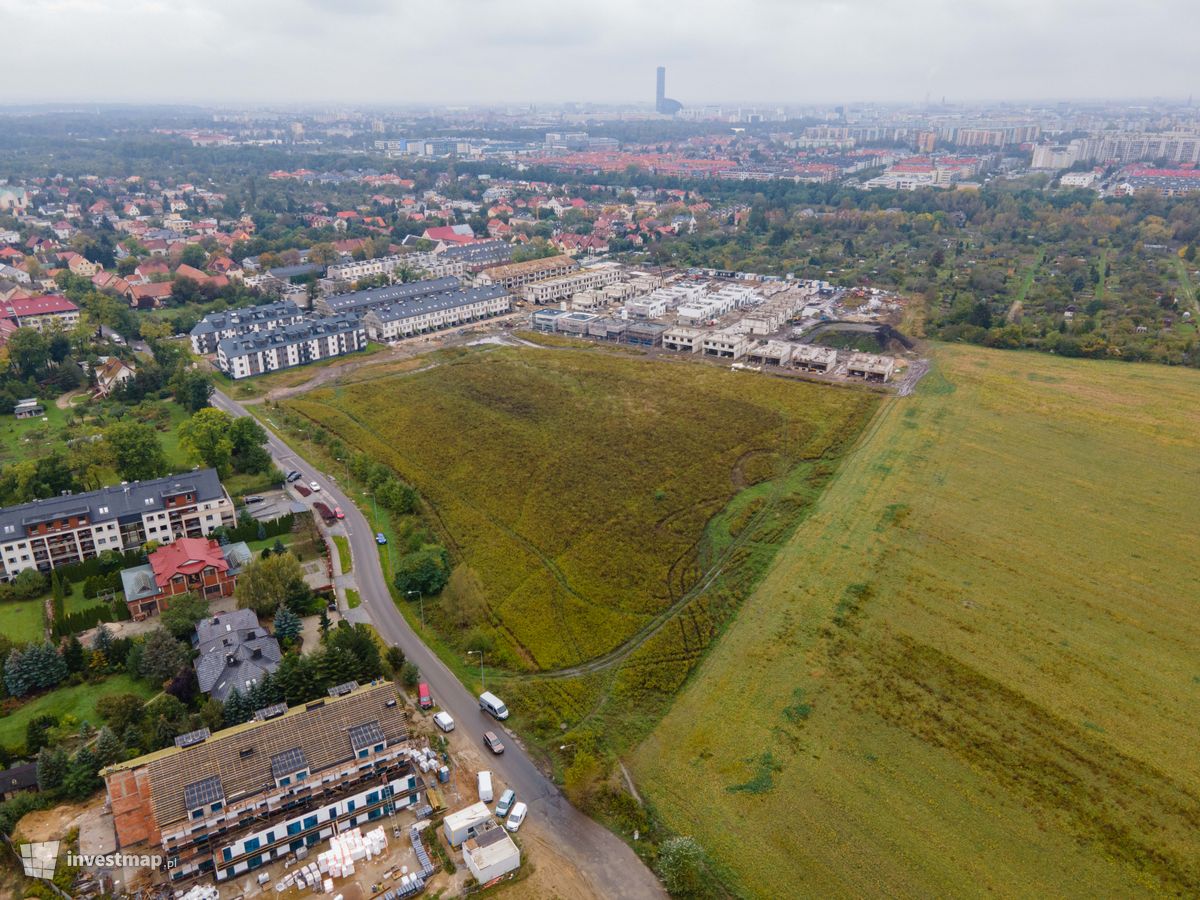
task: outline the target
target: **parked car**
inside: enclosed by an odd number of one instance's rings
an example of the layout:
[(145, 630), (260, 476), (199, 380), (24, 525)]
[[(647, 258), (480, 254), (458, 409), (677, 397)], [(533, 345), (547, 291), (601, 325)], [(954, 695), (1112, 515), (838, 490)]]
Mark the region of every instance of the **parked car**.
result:
[(243, 500), (246, 505), (256, 504), (264, 502), (265, 498), (261, 496), (253, 495), (249, 496), (245, 496)]
[(428, 709), (432, 708), (434, 704), (427, 683), (421, 682), (418, 686), (418, 700), (420, 709)]
[(499, 755), (504, 752), (504, 745), (493, 731), (486, 731), (483, 736), (483, 742), (493, 754)]
[(340, 506), (335, 506), (334, 511), (335, 517), (338, 519), (344, 519), (345, 515), (343, 511)]
[(503, 702), (495, 695), (490, 692), (485, 691), (479, 695), (479, 704), (481, 709), (490, 714), (495, 718), (499, 720), (503, 720), (507, 718), (509, 713)]
[(477, 782), (479, 798), (481, 802), (487, 803), (493, 801), (493, 792), (491, 775), (491, 771), (483, 770), (478, 773)]
[(495, 815), (501, 819), (508, 815), (515, 801), (515, 792), (511, 789), (506, 789), (502, 794), (495, 809)]
[(510, 832), (516, 832), (524, 821), (528, 810), (527, 804), (523, 802), (518, 802), (513, 807), (507, 818), (505, 826)]
[(302, 475), (299, 471), (295, 470), (290, 470), (286, 476), (286, 480), (288, 483), (292, 483), (300, 479)]
[(443, 711), (436, 714), (433, 718), (435, 725), (442, 731), (447, 733), (455, 729), (455, 722), (449, 713)]
[(309, 488), (314, 492), (319, 492), (321, 489), (320, 485), (315, 481), (309, 481)]
[(387, 540), (386, 536), (382, 533), (376, 533), (375, 540), (378, 545), (387, 545)]

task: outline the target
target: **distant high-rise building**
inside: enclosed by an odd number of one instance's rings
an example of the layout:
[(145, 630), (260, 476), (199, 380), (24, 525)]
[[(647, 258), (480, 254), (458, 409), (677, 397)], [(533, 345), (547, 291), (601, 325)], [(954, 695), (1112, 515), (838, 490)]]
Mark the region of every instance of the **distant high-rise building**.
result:
[(665, 97), (665, 85), (666, 69), (662, 65), (657, 68), (655, 111), (661, 114), (673, 115), (683, 108), (681, 102)]

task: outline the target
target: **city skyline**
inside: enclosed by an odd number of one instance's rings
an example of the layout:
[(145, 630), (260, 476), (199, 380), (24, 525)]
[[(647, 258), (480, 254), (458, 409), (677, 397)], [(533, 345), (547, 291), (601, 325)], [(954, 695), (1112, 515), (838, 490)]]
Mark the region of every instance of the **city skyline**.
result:
[[(734, 103), (807, 104), (863, 102), (919, 102), (927, 96), (961, 102), (1043, 98), (1118, 99), (1190, 95), (1196, 86), (1178, 80), (1178, 63), (1200, 23), (1200, 10), (1182, 0), (1165, 0), (1152, 9), (1132, 11), (1124, 4), (1065, 1), (1036, 7), (1025, 0), (997, 0), (969, 8), (928, 0), (895, 8), (869, 0), (854, 0), (836, 5), (786, 4), (770, 0), (743, 4), (735, 10), (704, 0), (681, 19), (668, 7), (619, 0), (601, 10), (537, 0), (481, 7), (458, 0), (419, 9), (379, 0), (334, 4), (321, 0), (286, 5), (276, 0), (245, 6), (228, 1), (124, 4), (106, 0), (55, 0), (40, 4), (0, 0), (0, 13), (12, 34), (21, 35), (0, 63), (0, 73), (16, 84), (37, 70), (37, 98), (43, 102), (220, 103), (416, 103), (481, 105), (568, 102), (653, 104), (646, 86), (656, 65), (670, 69), (674, 93), (685, 106)], [(56, 65), (46, 67), (39, 48), (56, 45)], [(138, 53), (112, 52), (133, 45)]]

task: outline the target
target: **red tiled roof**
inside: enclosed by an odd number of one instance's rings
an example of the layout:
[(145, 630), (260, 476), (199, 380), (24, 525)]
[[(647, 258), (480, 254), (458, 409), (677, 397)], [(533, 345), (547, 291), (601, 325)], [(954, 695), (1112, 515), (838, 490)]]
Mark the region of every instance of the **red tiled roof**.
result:
[(209, 277), (206, 273), (186, 264), (180, 264), (174, 273), (178, 277), (185, 277), (202, 284), (208, 281)]
[(18, 318), (25, 316), (77, 312), (79, 307), (65, 297), (53, 295), (42, 295), (23, 299), (11, 299), (4, 306), (4, 314), (9, 317)]
[(197, 574), (210, 565), (220, 572), (228, 571), (229, 565), (216, 540), (201, 538), (180, 538), (170, 544), (163, 546), (149, 554), (148, 561), (154, 573), (156, 581), (160, 587), (166, 585), (172, 577), (181, 574)]

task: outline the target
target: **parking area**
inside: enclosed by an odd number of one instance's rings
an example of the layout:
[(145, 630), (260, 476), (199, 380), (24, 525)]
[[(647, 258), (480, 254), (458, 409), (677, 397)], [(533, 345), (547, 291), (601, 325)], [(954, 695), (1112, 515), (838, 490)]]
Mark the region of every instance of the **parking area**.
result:
[[(255, 520), (264, 522), (278, 519), (290, 513), (299, 513), (305, 511), (305, 506), (294, 498), (288, 491), (281, 488), (271, 490), (248, 496), (255, 498), (263, 498), (259, 501), (246, 503), (245, 509)], [(242, 497), (236, 499), (245, 503), (246, 498)]]

